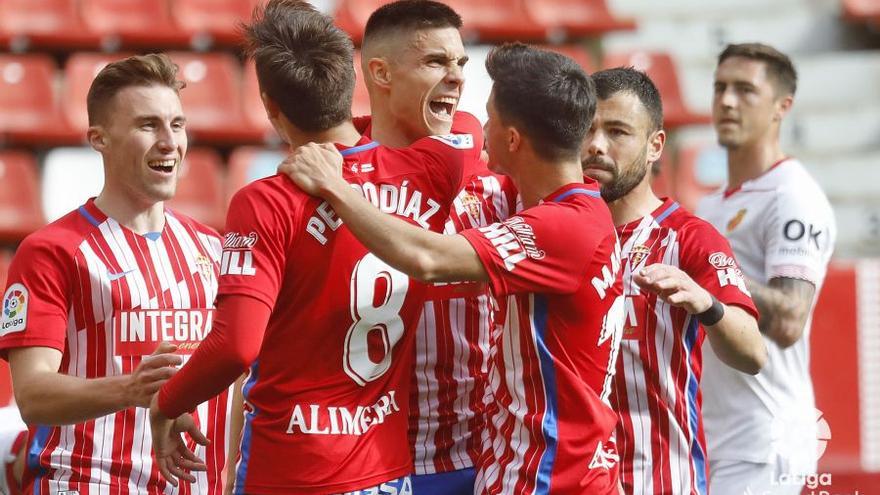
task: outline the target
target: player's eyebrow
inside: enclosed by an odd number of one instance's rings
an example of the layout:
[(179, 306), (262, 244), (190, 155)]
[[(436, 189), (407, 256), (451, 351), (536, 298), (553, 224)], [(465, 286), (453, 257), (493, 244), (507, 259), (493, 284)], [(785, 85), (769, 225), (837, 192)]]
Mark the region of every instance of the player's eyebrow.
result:
[(626, 122), (621, 120), (605, 120), (603, 126), (606, 127), (615, 127), (630, 131), (634, 130), (633, 126)]

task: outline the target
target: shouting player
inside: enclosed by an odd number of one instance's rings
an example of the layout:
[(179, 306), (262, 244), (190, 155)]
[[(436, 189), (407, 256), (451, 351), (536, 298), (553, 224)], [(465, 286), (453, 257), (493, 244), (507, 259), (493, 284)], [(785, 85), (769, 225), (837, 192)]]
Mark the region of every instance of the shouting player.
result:
[[(780, 123), (791, 108), (796, 87), (796, 72), (789, 58), (766, 44), (729, 45), (719, 56), (714, 85), (713, 118), (718, 141), (727, 151), (728, 179), (722, 190), (705, 197), (697, 212), (727, 236), (746, 277), (746, 283), (760, 312), (759, 327), (765, 339), (769, 355), (768, 364), (758, 376), (747, 376), (722, 365), (716, 352), (706, 352), (704, 381), (704, 413), (711, 465), (711, 489), (714, 495), (741, 494), (745, 491), (799, 494), (805, 477), (816, 472), (816, 415), (809, 365), (809, 332), (812, 310), (823, 281), (835, 241), (836, 229), (832, 208), (820, 187), (797, 160), (787, 157), (779, 146)], [(780, 483), (781, 478), (800, 479), (799, 483)]]
[[(184, 117), (178, 93), (183, 84), (176, 80), (177, 68), (165, 55), (136, 56), (109, 64), (97, 75), (88, 92), (89, 142), (103, 157), (105, 183), (100, 195), (25, 239), (12, 262), (4, 303), (0, 348), (10, 363), (17, 403), (31, 433), (29, 481), (33, 493), (173, 493), (152, 460), (147, 411), (152, 396), (184, 360), (179, 354), (189, 354), (210, 330), (220, 257), (220, 238), (215, 232), (162, 206), (175, 192), (179, 170), (187, 148)], [(220, 474), (224, 466), (227, 404), (225, 391), (203, 404), (192, 404), (198, 429), (186, 415), (188, 432), (197, 440), (211, 442), (196, 458), (183, 449), (187, 467), (197, 463), (206, 466), (184, 493), (221, 493)]]
[(620, 456), (621, 480), (626, 493), (641, 495), (683, 495), (707, 493), (707, 461), (700, 406), (701, 345), (706, 335), (719, 357), (738, 370), (755, 375), (766, 359), (766, 350), (757, 328), (756, 312), (727, 241), (712, 226), (686, 211), (671, 199), (659, 199), (650, 188), (650, 165), (660, 158), (665, 141), (661, 98), (649, 76), (632, 68), (616, 68), (594, 73), (599, 105), (584, 146), (581, 160), (586, 174), (601, 183), (601, 192), (610, 209), (621, 242), (626, 318), (610, 405), (620, 414), (616, 438)]
[[(244, 387), (246, 415), (235, 493), (410, 493), (411, 458), (407, 438), (409, 390), (415, 328), (424, 300), (426, 287), (384, 264), (356, 240), (327, 203), (305, 194), (285, 177), (278, 175), (246, 185), (233, 199), (226, 227), (217, 313), (214, 330), (184, 369), (163, 387), (150, 408), (158, 461), (169, 480), (185, 475), (174, 452), (179, 439), (169, 432), (169, 420), (225, 387), (248, 366), (251, 370)], [(304, 1), (273, 0), (258, 12), (245, 32), (255, 63), (264, 105), (279, 134), (293, 147), (312, 141), (326, 143), (344, 155), (346, 186), (385, 211), (427, 230), (442, 231), (452, 199), (461, 188), (462, 163), (480, 154), (469, 135), (457, 140), (424, 138), (406, 149), (392, 150), (361, 136), (349, 118), (354, 85), (353, 46), (348, 36)]]
[(503, 325), (493, 331), (489, 378), (493, 398), (488, 413), (489, 438), (481, 458), (474, 492), (493, 494), (548, 494), (617, 493), (616, 455), (610, 440), (617, 417), (607, 404), (622, 319), (619, 248), (611, 219), (594, 180), (585, 183), (578, 154), (595, 110), (595, 93), (592, 81), (575, 62), (560, 55), (515, 44), (495, 48), (487, 60), (487, 70), (495, 82), (487, 106), (490, 167), (509, 176), (519, 188), (525, 209), (505, 222), (452, 235), (438, 235), (418, 229), (372, 207), (339, 176), (345, 158), (327, 145), (311, 144), (301, 148), (281, 166), (305, 190), (325, 198), (349, 229), (381, 259), (419, 279), (431, 281), (486, 280), (502, 310)]
[[(416, 332), (416, 353), (411, 395), (410, 437), (414, 463), (413, 487), (416, 494), (467, 495), (473, 493), (475, 463), (480, 453), (485, 392), (488, 340), (492, 311), (485, 284), (441, 284), (432, 287)], [(371, 102), (372, 120), (364, 133), (391, 147), (409, 146), (414, 140), (430, 135), (445, 135), (451, 132), (482, 135), (481, 125), (473, 116), (456, 110), (464, 82), (463, 67), (467, 60), (460, 34), (461, 19), (450, 7), (432, 0), (399, 0), (377, 9), (368, 20), (361, 49), (363, 70)], [(456, 199), (444, 232), (451, 233), (468, 228), (488, 225), (509, 216), (516, 193), (510, 191), (509, 182), (491, 173), (482, 160), (472, 166), (464, 189)], [(449, 297), (465, 291), (474, 292), (472, 297)]]

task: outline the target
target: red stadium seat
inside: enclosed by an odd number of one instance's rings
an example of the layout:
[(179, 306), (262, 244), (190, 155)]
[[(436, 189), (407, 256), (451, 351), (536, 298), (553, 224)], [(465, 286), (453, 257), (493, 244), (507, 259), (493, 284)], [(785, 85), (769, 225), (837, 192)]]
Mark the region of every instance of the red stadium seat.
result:
[(7, 150), (0, 152), (0, 241), (7, 242), (17, 242), (40, 227), (45, 223), (42, 214), (38, 181), (37, 165), (33, 157), (27, 152)]
[(169, 2), (161, 0), (79, 0), (81, 16), (87, 29), (101, 36), (104, 45), (111, 48), (118, 45), (148, 47), (152, 49), (155, 45), (170, 46), (182, 46), (188, 42), (188, 35), (174, 26), (171, 20)]
[(349, 33), (355, 43), (359, 45), (363, 38), (363, 31), (367, 21), (372, 12), (383, 5), (391, 2), (393, 0), (339, 0), (334, 13), (334, 23), (339, 27)]
[(176, 192), (174, 198), (167, 203), (169, 207), (210, 226), (219, 229), (223, 227), (225, 220), (225, 201), (221, 158), (213, 149), (195, 148), (188, 151), (181, 168)]
[(444, 2), (460, 14), (463, 20), (462, 34), (465, 39), (469, 41), (476, 39), (481, 41), (532, 40), (544, 40), (547, 35), (546, 29), (534, 20), (525, 9), (522, 0), (449, 0)]
[(876, 0), (842, 0), (842, 10), (844, 18), (853, 22), (873, 24), (880, 24), (880, 1)]
[(168, 54), (180, 67), (179, 77), (186, 82), (186, 87), (180, 91), (184, 111), (187, 117), (187, 126), (190, 137), (202, 141), (227, 142), (248, 142), (261, 139), (260, 133), (247, 124), (242, 111), (241, 70), (237, 60), (230, 54), (222, 53), (199, 54), (187, 52), (174, 52)]
[(284, 156), (283, 151), (247, 146), (235, 149), (230, 156), (226, 185), (226, 193), (227, 203), (237, 191), (249, 183), (264, 177), (274, 175)]
[(87, 107), (86, 103), (89, 87), (99, 71), (110, 62), (125, 58), (129, 54), (112, 54), (80, 52), (72, 55), (68, 60), (64, 68), (64, 81), (62, 89), (61, 106), (61, 111), (70, 127), (78, 134), (84, 137), (88, 126)]
[(580, 46), (572, 44), (566, 44), (564, 45), (540, 45), (539, 47), (543, 49), (553, 51), (567, 56), (571, 58), (576, 62), (589, 74), (595, 71), (597, 66), (596, 62), (586, 49)]
[(529, 17), (545, 28), (552, 39), (562, 39), (585, 36), (597, 36), (607, 32), (618, 30), (633, 30), (636, 26), (634, 19), (615, 17), (609, 10), (605, 0), (522, 0)]
[[(12, 256), (12, 252), (6, 249), (0, 249), (0, 290), (5, 290), (8, 276), (9, 267), (11, 262)], [(0, 362), (5, 362), (4, 360), (0, 360)], [(1, 400), (0, 404), (2, 404)]]
[(675, 65), (670, 55), (663, 53), (656, 53), (637, 51), (636, 52), (607, 54), (602, 65), (606, 68), (626, 66), (632, 66), (647, 73), (660, 91), (662, 97), (664, 110), (664, 124), (667, 129), (672, 129), (680, 126), (711, 123), (710, 115), (695, 113), (688, 108), (683, 98)]
[(238, 23), (250, 19), (253, 8), (257, 2), (252, 0), (174, 0), (171, 4), (171, 15), (176, 25), (190, 36), (193, 46), (209, 46), (213, 44), (233, 45), (239, 43), (241, 39), (238, 30)]
[(69, 0), (3, 0), (0, 4), (0, 39), (15, 49), (25, 49), (33, 46), (45, 48), (98, 48), (100, 38), (95, 34), (87, 31), (82, 23), (76, 2)]
[(717, 146), (697, 146), (684, 146), (679, 152), (676, 166), (673, 174), (668, 176), (672, 187), (671, 193), (674, 198), (691, 211), (694, 211), (698, 202), (704, 195), (716, 190), (721, 186), (726, 177), (726, 155), (724, 150)]
[(75, 136), (60, 115), (57, 92), (55, 88), (56, 68), (52, 59), (44, 55), (0, 55), (0, 135), (11, 141), (21, 143), (70, 142)]

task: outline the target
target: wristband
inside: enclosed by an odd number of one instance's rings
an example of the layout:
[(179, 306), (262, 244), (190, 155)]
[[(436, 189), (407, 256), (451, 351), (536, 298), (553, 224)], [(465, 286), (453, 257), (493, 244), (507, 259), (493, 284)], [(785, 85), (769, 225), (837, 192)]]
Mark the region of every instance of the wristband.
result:
[(699, 322), (705, 327), (712, 326), (718, 323), (723, 317), (725, 312), (724, 305), (713, 296), (712, 297), (712, 305), (705, 311), (695, 315)]

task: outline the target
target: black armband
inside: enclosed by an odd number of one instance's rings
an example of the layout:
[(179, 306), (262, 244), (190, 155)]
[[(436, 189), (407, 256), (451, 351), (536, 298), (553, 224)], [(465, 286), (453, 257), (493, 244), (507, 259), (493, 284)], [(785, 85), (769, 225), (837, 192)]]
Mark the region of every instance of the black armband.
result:
[(713, 296), (712, 297), (712, 304), (709, 309), (701, 313), (695, 315), (699, 322), (705, 327), (711, 326), (717, 324), (723, 317), (725, 312), (724, 305)]

